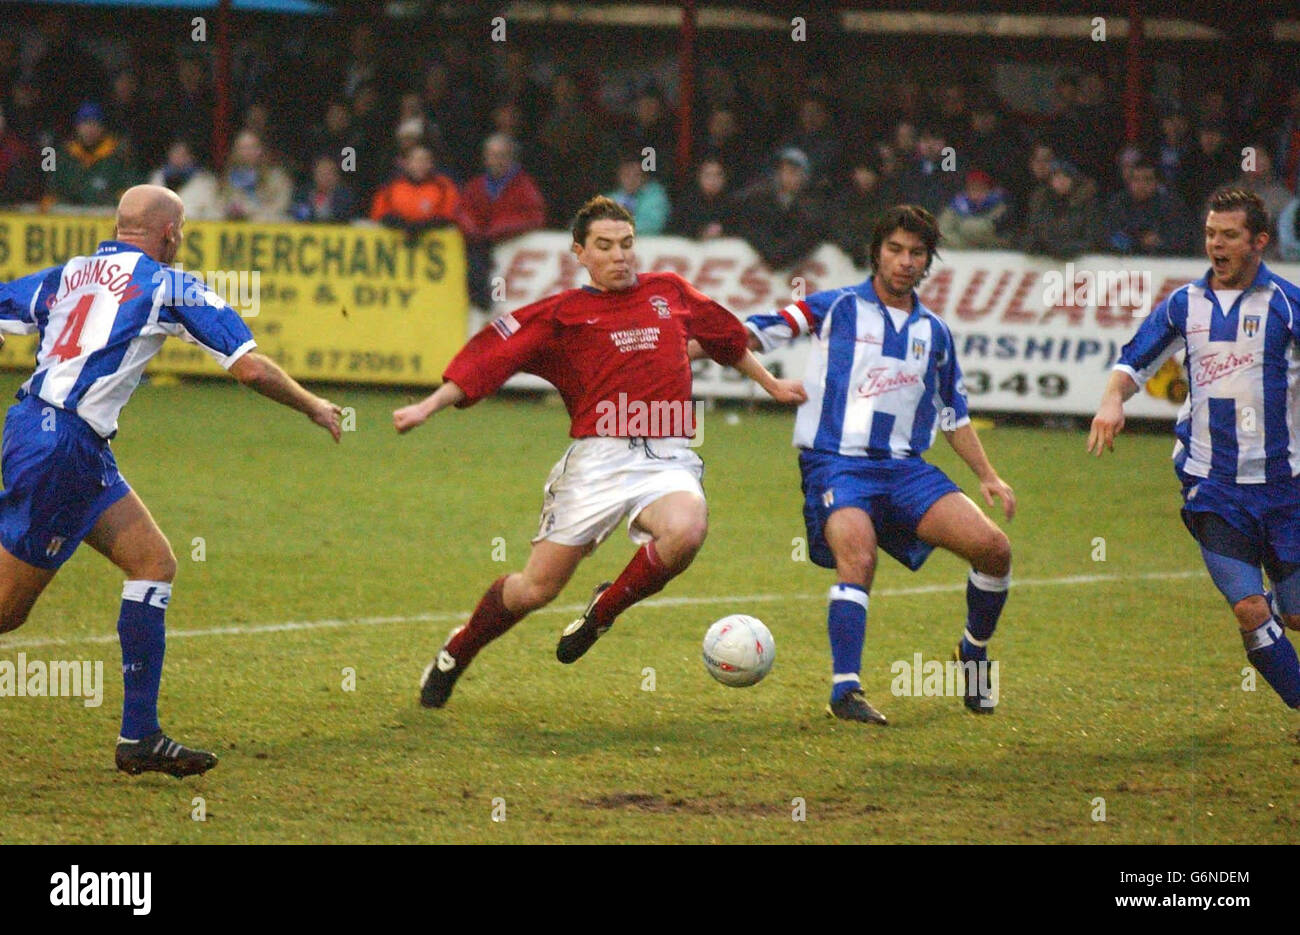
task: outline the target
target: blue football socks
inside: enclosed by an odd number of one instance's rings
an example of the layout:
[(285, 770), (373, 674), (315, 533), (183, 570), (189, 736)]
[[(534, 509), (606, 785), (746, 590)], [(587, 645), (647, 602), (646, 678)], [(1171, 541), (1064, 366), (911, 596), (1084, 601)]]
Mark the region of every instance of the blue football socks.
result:
[(868, 596), (866, 589), (858, 585), (841, 582), (831, 587), (829, 594), (828, 629), (833, 665), (831, 702), (835, 702), (853, 690), (860, 688), (859, 672), (865, 639)]
[(1248, 660), (1289, 707), (1300, 708), (1300, 661), (1280, 622), (1275, 618), (1270, 618), (1258, 627), (1242, 634)]
[(961, 643), (961, 656), (963, 660), (981, 661), (987, 658), (987, 644), (993, 634), (1006, 601), (1010, 580), (1010, 574), (1000, 577), (986, 575), (973, 569), (969, 573), (967, 587), (967, 602), (968, 612), (966, 628)]
[(157, 704), (165, 647), (165, 611), (170, 599), (171, 583), (132, 579), (124, 584), (118, 630), (122, 654), (124, 696), (121, 737), (127, 740), (139, 740), (159, 730)]

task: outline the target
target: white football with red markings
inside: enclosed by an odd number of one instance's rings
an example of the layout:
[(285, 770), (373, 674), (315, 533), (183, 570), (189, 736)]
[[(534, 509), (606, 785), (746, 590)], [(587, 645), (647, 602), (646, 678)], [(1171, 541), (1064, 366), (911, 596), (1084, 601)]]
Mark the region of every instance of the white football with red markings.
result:
[(734, 614), (718, 620), (709, 627), (703, 642), (703, 661), (708, 672), (719, 682), (730, 687), (745, 687), (757, 683), (771, 670), (775, 656), (775, 643), (771, 632), (763, 622), (751, 616), (740, 614)]

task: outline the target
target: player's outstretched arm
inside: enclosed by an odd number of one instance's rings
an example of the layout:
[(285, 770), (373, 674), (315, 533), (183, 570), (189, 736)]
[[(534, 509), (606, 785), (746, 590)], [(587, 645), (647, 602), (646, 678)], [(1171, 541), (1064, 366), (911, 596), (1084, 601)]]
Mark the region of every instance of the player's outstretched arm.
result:
[(393, 418), (395, 428), (398, 433), (404, 433), (422, 424), (434, 414), (442, 409), (456, 404), (465, 398), (466, 394), (456, 383), (447, 380), (438, 389), (423, 400), (394, 411)]
[(326, 429), (337, 443), (341, 439), (341, 411), (340, 407), (307, 391), (272, 360), (264, 355), (252, 351), (243, 355), (230, 366), (230, 372), (240, 383), (273, 400), (305, 414), (316, 424)]
[[(695, 360), (708, 357), (708, 354), (697, 339), (692, 338), (688, 341), (687, 348), (688, 359)], [(757, 352), (761, 350), (761, 344), (757, 336), (751, 332), (748, 338), (748, 346), (751, 351)]]
[(1105, 448), (1114, 451), (1114, 438), (1123, 429), (1125, 422), (1122, 405), (1138, 391), (1138, 385), (1128, 374), (1121, 370), (1112, 371), (1097, 412), (1092, 422), (1087, 445), (1088, 452), (1100, 456)]
[(973, 426), (968, 423), (954, 430), (943, 433), (954, 450), (970, 468), (979, 480), (982, 495), (988, 505), (993, 507), (995, 499), (1001, 501), (1004, 513), (1008, 520), (1013, 519), (1016, 509), (1016, 499), (1013, 489), (1001, 479), (991, 464)]
[(751, 350), (747, 349), (744, 354), (733, 366), (740, 372), (758, 384), (776, 401), (789, 404), (801, 404), (807, 401), (807, 395), (801, 381), (788, 379), (778, 379), (768, 371)]

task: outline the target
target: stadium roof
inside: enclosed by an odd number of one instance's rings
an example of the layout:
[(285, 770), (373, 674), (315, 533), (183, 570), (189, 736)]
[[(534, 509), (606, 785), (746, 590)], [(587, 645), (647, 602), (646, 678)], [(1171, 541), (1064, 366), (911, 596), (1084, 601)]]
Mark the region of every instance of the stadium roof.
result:
[[(857, 33), (974, 36), (1034, 39), (1079, 37), (1079, 24), (1101, 15), (1119, 20), (1108, 25), (1115, 39), (1127, 35), (1127, 18), (1134, 6), (1148, 22), (1147, 38), (1213, 41), (1231, 35), (1300, 43), (1300, 9), (1295, 0), (1251, 0), (1248, 11), (1227, 15), (1223, 0), (1005, 0), (845, 0), (801, 3), (790, 0), (694, 0), (699, 29), (760, 30), (786, 28), (794, 15), (820, 19), (837, 16), (846, 30)], [(324, 0), (230, 0), (234, 10), (292, 13), (339, 13), (355, 20), (382, 13), (399, 18), (434, 18), (454, 22), (501, 15), (510, 20), (535, 24), (672, 28), (680, 21), (682, 0), (625, 0), (621, 2), (573, 2), (566, 0)], [(220, 0), (52, 0), (61, 4), (150, 8), (217, 8)]]
[[(341, 4), (332, 4), (325, 0), (231, 0), (232, 9), (239, 12), (264, 12), (306, 14), (318, 14), (327, 13)], [(220, 0), (54, 0), (62, 5), (104, 6), (161, 9), (217, 9)]]
[[(1127, 18), (1134, 6), (1147, 22), (1146, 36), (1151, 39), (1216, 41), (1230, 35), (1281, 41), (1300, 41), (1300, 9), (1295, 0), (1251, 0), (1247, 11), (1228, 15), (1223, 0), (1021, 0), (849, 0), (800, 3), (793, 0), (694, 0), (698, 28), (753, 30), (788, 28), (792, 16), (821, 19), (837, 16), (847, 31), (882, 34), (943, 35), (1036, 39), (1079, 37), (1079, 24), (1101, 15), (1118, 21), (1107, 24), (1115, 39), (1127, 35)], [(555, 25), (673, 28), (680, 20), (683, 3), (678, 0), (626, 0), (622, 2), (573, 2), (566, 0), (358, 0), (314, 0), (351, 17), (373, 16), (380, 8), (393, 17), (436, 18), (454, 22), (501, 15), (510, 21)]]

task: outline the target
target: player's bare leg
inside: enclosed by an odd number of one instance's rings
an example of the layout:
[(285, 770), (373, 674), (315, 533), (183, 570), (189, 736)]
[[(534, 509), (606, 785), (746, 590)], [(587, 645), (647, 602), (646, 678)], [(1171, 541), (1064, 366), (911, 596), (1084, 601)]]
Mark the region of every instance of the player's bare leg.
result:
[(823, 534), (836, 562), (837, 582), (831, 589), (828, 598), (827, 626), (833, 664), (832, 687), (827, 713), (839, 719), (885, 725), (888, 719), (866, 700), (859, 677), (865, 641), (869, 593), (876, 569), (878, 546), (873, 520), (864, 509), (846, 506), (832, 511), (824, 526)]
[(837, 574), (840, 582), (857, 585), (869, 592), (873, 582), (877, 557), (877, 539), (871, 518), (864, 510), (854, 507), (847, 507), (835, 511), (831, 514), (824, 528), (824, 535), (835, 559)]
[(991, 688), (987, 658), (987, 645), (995, 629), (1005, 603), (1010, 582), (1011, 548), (1007, 537), (965, 493), (953, 492), (942, 497), (925, 513), (917, 527), (917, 536), (928, 543), (951, 551), (968, 561), (972, 567), (967, 584), (967, 602), (968, 614), (964, 634), (954, 654), (956, 661), (962, 665), (965, 677), (964, 703), (973, 713), (992, 714), (996, 708), (995, 694)]
[(177, 563), (168, 541), (137, 494), (131, 491), (103, 512), (84, 541), (103, 555), (126, 574), (129, 580), (141, 579), (170, 583), (174, 580)]
[(126, 574), (118, 626), (123, 662), (124, 698), (122, 725), (115, 756), (117, 768), (133, 775), (148, 771), (160, 771), (178, 778), (206, 772), (218, 763), (212, 753), (190, 749), (167, 737), (158, 723), (157, 702), (165, 650), (165, 615), (177, 566), (169, 543), (136, 493), (131, 491), (103, 512), (85, 540)]
[(708, 529), (708, 512), (706, 500), (696, 494), (687, 492), (675, 492), (661, 497), (642, 510), (635, 520), (636, 525), (650, 534), (657, 558), (672, 577), (679, 574), (689, 566), (705, 541)]
[(25, 623), (36, 601), (56, 573), (57, 569), (45, 569), (32, 565), (14, 556), (0, 545), (0, 634), (17, 629)]
[(564, 545), (547, 540), (542, 540), (534, 544), (523, 571), (506, 576), (504, 580), (502, 599), (508, 611), (521, 617), (550, 603), (566, 586), (582, 559), (594, 549), (594, 543), (581, 546)]
[(1010, 574), (1011, 550), (1007, 535), (964, 493), (954, 492), (941, 497), (924, 515), (917, 526), (917, 536), (929, 544), (951, 551), (970, 562), (974, 570), (985, 575), (1000, 577)]
[(634, 519), (633, 525), (651, 536), (651, 540), (639, 549), (615, 581), (598, 586), (585, 612), (564, 630), (557, 648), (557, 658), (564, 663), (574, 663), (607, 631), (619, 615), (634, 604), (660, 591), (674, 577), (689, 567), (707, 536), (707, 505), (704, 498), (693, 492), (677, 491), (660, 497), (644, 508)]
[(562, 591), (583, 558), (591, 552), (596, 543), (574, 546), (543, 540), (534, 544), (523, 570), (502, 577), (493, 582), (479, 602), (467, 623), (453, 631), (435, 659), (426, 667), (421, 683), (421, 705), (440, 709), (446, 704), (457, 680), (480, 650), (490, 642), (503, 634), (529, 613), (546, 605)]
[(1237, 602), (1232, 608), (1235, 617), (1242, 632), (1247, 632), (1255, 629), (1269, 620), (1273, 615), (1266, 599), (1263, 595), (1252, 595)]

